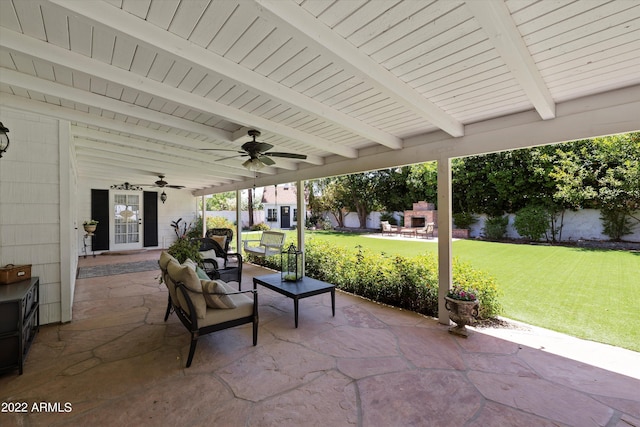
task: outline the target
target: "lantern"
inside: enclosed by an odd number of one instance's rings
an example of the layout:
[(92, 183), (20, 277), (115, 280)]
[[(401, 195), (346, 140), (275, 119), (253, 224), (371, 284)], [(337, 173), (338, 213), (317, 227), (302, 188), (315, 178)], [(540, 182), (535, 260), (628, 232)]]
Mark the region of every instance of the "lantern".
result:
[(295, 245), (291, 244), (286, 250), (281, 253), (281, 277), (283, 281), (295, 281), (300, 280), (303, 276), (304, 266), (303, 255), (302, 251), (298, 251)]

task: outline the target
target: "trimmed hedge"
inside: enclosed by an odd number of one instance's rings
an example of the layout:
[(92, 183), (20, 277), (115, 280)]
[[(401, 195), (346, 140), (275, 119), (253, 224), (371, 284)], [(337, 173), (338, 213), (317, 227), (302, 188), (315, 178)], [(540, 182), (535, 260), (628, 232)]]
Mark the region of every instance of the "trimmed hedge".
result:
[[(376, 301), (437, 318), (438, 302), (438, 269), (436, 256), (429, 253), (412, 257), (395, 256), (391, 257), (359, 247), (350, 249), (312, 240), (305, 244), (306, 275), (321, 280), (334, 284), (340, 289)], [(479, 319), (487, 319), (497, 316), (503, 310), (498, 300), (499, 294), (495, 279), (484, 272), (474, 269), (468, 264), (453, 260), (453, 285), (459, 285), (466, 289), (474, 288), (477, 292), (480, 303)], [(276, 270), (280, 270), (280, 256), (257, 258), (249, 255), (247, 260)]]

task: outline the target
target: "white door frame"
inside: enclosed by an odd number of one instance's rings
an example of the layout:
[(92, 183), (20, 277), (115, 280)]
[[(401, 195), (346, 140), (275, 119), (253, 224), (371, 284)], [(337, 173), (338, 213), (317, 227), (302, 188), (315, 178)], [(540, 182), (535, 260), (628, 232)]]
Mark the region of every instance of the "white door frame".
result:
[[(143, 249), (143, 191), (119, 190), (113, 189), (109, 191), (109, 201), (110, 211), (109, 215), (110, 221), (110, 247), (113, 251)], [(133, 196), (137, 196), (138, 200), (137, 211), (126, 208), (125, 210), (131, 212), (126, 220), (126, 224), (120, 224), (122, 217), (116, 219), (116, 195)], [(124, 235), (117, 235), (118, 227), (125, 225)], [(124, 238), (126, 242), (117, 242)]]

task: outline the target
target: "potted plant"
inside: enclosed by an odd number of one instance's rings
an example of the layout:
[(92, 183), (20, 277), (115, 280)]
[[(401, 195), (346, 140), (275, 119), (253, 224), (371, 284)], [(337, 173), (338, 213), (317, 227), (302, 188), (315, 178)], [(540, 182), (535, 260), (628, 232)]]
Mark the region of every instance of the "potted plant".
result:
[(98, 221), (91, 219), (83, 222), (83, 226), (85, 231), (88, 235), (93, 235), (97, 227)]
[(449, 332), (466, 338), (469, 335), (465, 325), (472, 324), (477, 317), (479, 312), (479, 302), (477, 298), (477, 291), (473, 289), (466, 289), (461, 286), (457, 285), (450, 289), (445, 298), (445, 306), (449, 313), (449, 319), (457, 324), (449, 328)]
[(187, 257), (198, 264), (203, 260), (199, 251), (200, 243), (194, 240), (190, 240), (184, 237), (178, 238), (175, 242), (171, 244), (167, 250), (167, 252), (175, 258), (179, 263), (184, 263)]

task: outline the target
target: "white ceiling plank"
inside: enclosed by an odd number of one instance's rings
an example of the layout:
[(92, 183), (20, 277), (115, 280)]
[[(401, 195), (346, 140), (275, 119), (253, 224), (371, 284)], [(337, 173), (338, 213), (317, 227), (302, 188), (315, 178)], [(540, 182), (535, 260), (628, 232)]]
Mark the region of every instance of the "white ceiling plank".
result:
[(166, 30), (169, 26), (181, 1), (182, 0), (153, 0), (149, 8), (147, 15), (146, 20)]
[(181, 2), (173, 17), (171, 24), (168, 29), (168, 30), (184, 39), (189, 38), (196, 24), (210, 3), (210, 0), (191, 0), (187, 2)]
[(42, 40), (46, 40), (46, 32), (42, 18), (41, 7), (41, 2), (37, 1), (14, 1), (12, 2), (20, 24), (20, 30), (25, 34)]
[(70, 37), (68, 27), (67, 15), (60, 9), (44, 4), (42, 7), (47, 9), (42, 15), (48, 42), (69, 50), (70, 44)]
[(518, 29), (515, 25), (508, 9), (502, 0), (493, 0), (480, 2), (467, 2), (466, 5), (483, 28), (509, 68), (514, 78), (518, 81), (540, 115), (545, 120), (555, 118), (555, 103), (551, 94), (539, 72), (526, 46)]
[[(191, 43), (173, 35), (110, 6), (106, 5), (66, 0), (49, 0), (52, 2), (74, 13), (82, 15), (99, 26), (107, 26), (125, 34), (129, 34), (141, 42), (167, 53), (183, 61), (189, 61), (193, 66), (202, 67), (208, 70), (212, 70), (237, 81), (261, 93), (282, 99), (286, 102), (306, 108), (310, 113), (319, 115), (335, 122), (375, 142), (395, 148), (401, 147), (402, 141), (367, 124), (361, 122), (330, 108), (314, 100), (287, 88), (265, 77), (244, 68), (235, 63), (208, 51), (204, 51)], [(345, 157), (355, 157), (356, 153), (347, 154), (345, 150)], [(325, 146), (333, 146), (329, 141), (325, 141)], [(335, 150), (341, 149), (334, 145)]]
[(146, 19), (148, 13), (150, 8), (151, 0), (123, 0), (122, 9), (139, 17), (143, 19)]
[(432, 123), (454, 136), (460, 136), (464, 134), (464, 129), (463, 125), (425, 98), (414, 91), (399, 79), (341, 37), (334, 33), (327, 27), (317, 21), (302, 8), (290, 2), (266, 0), (255, 0), (260, 7), (270, 12), (274, 18), (278, 20), (281, 25), (291, 26), (304, 36), (307, 43), (335, 58), (346, 68), (370, 81), (374, 82), (376, 88)]

